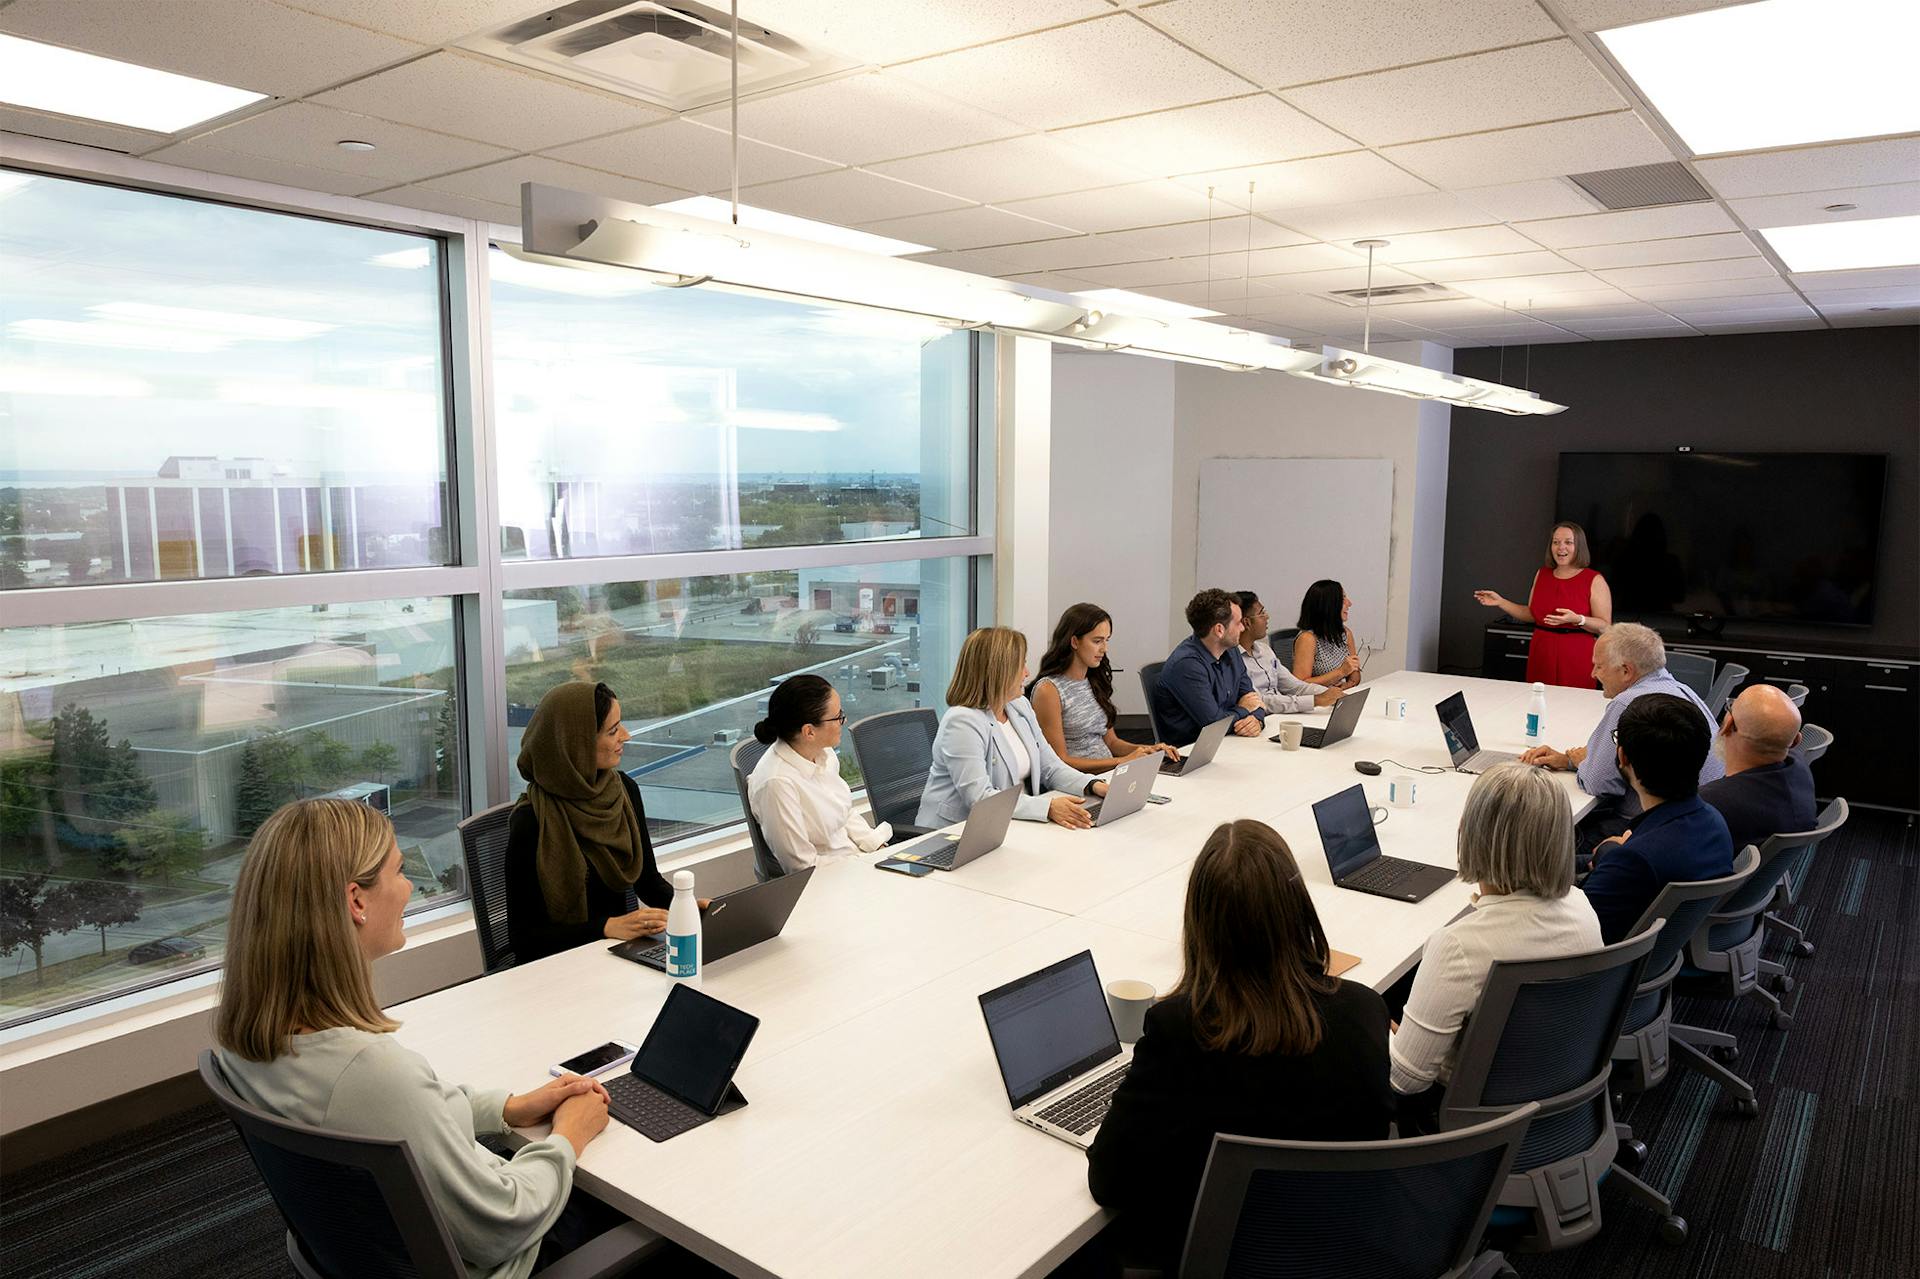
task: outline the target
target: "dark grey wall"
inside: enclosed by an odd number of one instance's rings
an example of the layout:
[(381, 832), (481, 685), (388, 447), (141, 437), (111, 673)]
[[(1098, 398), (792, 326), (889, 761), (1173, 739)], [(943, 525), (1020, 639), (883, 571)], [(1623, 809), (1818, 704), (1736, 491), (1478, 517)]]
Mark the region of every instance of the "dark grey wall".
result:
[(1485, 625), (1498, 614), (1475, 603), (1470, 592), (1484, 587), (1521, 599), (1541, 561), (1551, 521), (1561, 451), (1660, 451), (1686, 444), (1699, 450), (1884, 452), (1889, 455), (1875, 622), (1870, 628), (1728, 626), (1726, 635), (1920, 648), (1920, 568), (1916, 568), (1920, 506), (1920, 327), (1902, 326), (1629, 341), (1604, 341), (1456, 351), (1454, 369), (1461, 374), (1521, 384), (1570, 408), (1552, 417), (1512, 417), (1458, 408), (1452, 416), (1440, 654), (1442, 669), (1478, 669)]

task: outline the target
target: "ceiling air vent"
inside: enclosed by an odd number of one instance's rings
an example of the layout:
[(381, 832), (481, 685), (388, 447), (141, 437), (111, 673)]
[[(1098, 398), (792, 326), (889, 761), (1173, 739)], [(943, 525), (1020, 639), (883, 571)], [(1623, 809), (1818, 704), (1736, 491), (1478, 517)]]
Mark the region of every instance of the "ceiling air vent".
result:
[(1569, 175), (1570, 179), (1607, 210), (1624, 210), (1702, 202), (1713, 197), (1678, 161), (1654, 164)]
[[(726, 10), (686, 0), (576, 0), (461, 43), (473, 51), (681, 111), (725, 101), (730, 91), (730, 16)], [(739, 89), (744, 95), (827, 74), (851, 65), (847, 60), (803, 44), (772, 29), (742, 20), (739, 31)]]
[(1328, 296), (1333, 300), (1347, 306), (1362, 307), (1370, 303), (1376, 306), (1403, 303), (1458, 299), (1466, 296), (1443, 285), (1428, 283), (1408, 284), (1332, 291)]

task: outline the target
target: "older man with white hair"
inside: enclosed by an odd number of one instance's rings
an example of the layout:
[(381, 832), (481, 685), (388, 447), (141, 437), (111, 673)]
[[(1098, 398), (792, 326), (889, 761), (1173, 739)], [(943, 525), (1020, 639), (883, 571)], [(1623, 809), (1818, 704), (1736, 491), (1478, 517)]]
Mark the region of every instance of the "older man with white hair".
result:
[[(1576, 771), (1582, 790), (1596, 798), (1596, 805), (1576, 831), (1577, 850), (1583, 859), (1597, 843), (1626, 829), (1641, 810), (1635, 793), (1620, 772), (1613, 743), (1620, 716), (1635, 699), (1654, 692), (1681, 697), (1699, 709), (1703, 734), (1711, 738), (1716, 727), (1702, 698), (1667, 671), (1663, 639), (1650, 628), (1637, 623), (1623, 622), (1610, 625), (1595, 642), (1592, 673), (1609, 702), (1585, 747), (1571, 747), (1563, 751), (1544, 746), (1532, 748), (1520, 756), (1523, 762), (1561, 771)], [(1725, 775), (1721, 758), (1710, 751), (1698, 777), (1702, 786)]]

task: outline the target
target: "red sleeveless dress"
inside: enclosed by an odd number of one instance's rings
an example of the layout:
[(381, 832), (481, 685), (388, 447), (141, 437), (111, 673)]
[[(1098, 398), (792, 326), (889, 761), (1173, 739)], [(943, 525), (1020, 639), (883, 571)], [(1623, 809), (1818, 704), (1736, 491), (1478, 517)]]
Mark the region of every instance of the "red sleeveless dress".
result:
[(1536, 574), (1528, 606), (1536, 622), (1529, 647), (1526, 680), (1554, 686), (1593, 688), (1592, 663), (1596, 636), (1583, 630), (1546, 628), (1537, 621), (1564, 607), (1584, 616), (1591, 610), (1591, 584), (1598, 574), (1589, 567), (1564, 580), (1555, 577), (1551, 569), (1542, 568)]

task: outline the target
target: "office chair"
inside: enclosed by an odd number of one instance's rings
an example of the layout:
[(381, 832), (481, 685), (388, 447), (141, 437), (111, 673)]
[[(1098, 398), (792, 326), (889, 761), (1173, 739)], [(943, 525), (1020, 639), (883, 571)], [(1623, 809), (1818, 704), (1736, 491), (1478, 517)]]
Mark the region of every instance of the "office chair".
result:
[(1729, 661), (1721, 666), (1708, 694), (1705, 699), (1710, 714), (1717, 724), (1729, 701), (1751, 673), (1749, 668)]
[(505, 860), (513, 802), (496, 805), (463, 820), (458, 826), (467, 883), (486, 974), (512, 967), (518, 962), (511, 948), (505, 880)]
[(761, 759), (771, 747), (750, 737), (732, 747), (729, 757), (753, 850), (755, 876), (758, 883), (782, 876), (787, 872), (766, 842), (762, 829), (750, 806), (748, 788), (748, 778)]
[(1750, 846), (1738, 854), (1731, 874), (1711, 880), (1667, 883), (1636, 925), (1637, 933), (1661, 918), (1665, 920), (1644, 970), (1654, 975), (1643, 979), (1613, 1052), (1615, 1085), (1624, 1092), (1643, 1092), (1659, 1084), (1669, 1072), (1672, 1048), (1678, 1048), (1680, 1061), (1708, 1075), (1734, 1097), (1735, 1112), (1746, 1117), (1756, 1116), (1759, 1108), (1752, 1086), (1701, 1049), (1711, 1049), (1730, 1062), (1737, 1053), (1737, 1041), (1724, 1033), (1672, 1022), (1672, 985), (1685, 963), (1687, 946), (1720, 902), (1738, 890), (1759, 864), (1759, 852)]
[(1284, 665), (1291, 667), (1293, 655), (1293, 646), (1301, 628), (1296, 626), (1277, 629), (1270, 632), (1268, 639), (1269, 644)]
[(1716, 665), (1713, 658), (1680, 650), (1668, 649), (1666, 656), (1666, 669), (1678, 680), (1698, 695), (1706, 703), (1713, 689)]
[(1164, 665), (1164, 661), (1147, 663), (1139, 669), (1139, 679), (1146, 704), (1152, 733), (1156, 742), (1166, 740), (1159, 723), (1155, 709), (1156, 696), (1160, 673)]
[(1319, 1143), (1216, 1134), (1203, 1176), (1179, 1270), (1180, 1279), (1222, 1279), (1257, 1274), (1264, 1279), (1365, 1279), (1484, 1279), (1501, 1273), (1506, 1264), (1499, 1253), (1481, 1251), (1480, 1242), (1496, 1200), (1538, 1107), (1526, 1104), (1476, 1126), (1430, 1136), (1362, 1142)]
[(1810, 691), (1809, 686), (1798, 683), (1793, 683), (1788, 685), (1785, 691), (1787, 696), (1797, 708), (1804, 708), (1805, 701)]
[[(1787, 934), (1793, 939), (1790, 949), (1794, 955), (1805, 958), (1814, 955), (1814, 945), (1806, 940), (1803, 930), (1781, 918), (1779, 913), (1794, 907), (1821, 842), (1844, 825), (1850, 813), (1847, 800), (1840, 798), (1834, 800), (1818, 815), (1816, 829), (1810, 832), (1776, 834), (1766, 842), (1782, 841), (1790, 846), (1785, 854), (1785, 870), (1775, 885), (1761, 922), (1764, 928)], [(1781, 971), (1777, 983), (1782, 993), (1791, 992), (1793, 980)], [(1774, 972), (1776, 967), (1763, 960), (1763, 971)], [(1761, 851), (1765, 856), (1766, 844)]]
[(1805, 761), (1810, 767), (1826, 753), (1835, 740), (1835, 736), (1831, 731), (1813, 723), (1803, 723), (1800, 750)]
[[(198, 1064), (200, 1077), (239, 1133), (287, 1226), (287, 1254), (299, 1279), (465, 1279), (467, 1271), (407, 1142), (350, 1135), (286, 1120), (249, 1105), (233, 1090), (211, 1049), (201, 1051)], [(662, 1238), (631, 1220), (602, 1234), (536, 1274), (536, 1279), (613, 1279), (664, 1246)]]
[(1626, 940), (1581, 954), (1531, 961), (1494, 963), (1463, 1033), (1439, 1118), (1442, 1131), (1465, 1128), (1525, 1107), (1538, 1109), (1503, 1183), (1491, 1221), (1495, 1229), (1515, 1231), (1514, 1248), (1525, 1251), (1556, 1250), (1586, 1242), (1601, 1229), (1599, 1182), (1613, 1174), (1632, 1196), (1661, 1214), (1660, 1238), (1674, 1245), (1684, 1241), (1688, 1228), (1665, 1197), (1614, 1163), (1623, 1138), (1631, 1143), (1631, 1132), (1614, 1121), (1609, 1088), (1613, 1051), (1659, 933), (1657, 920)]
[(931, 748), (939, 727), (939, 715), (930, 708), (911, 708), (871, 715), (848, 726), (847, 733), (864, 778), (874, 822), (890, 822), (896, 839), (925, 832), (915, 824), (931, 763)]

